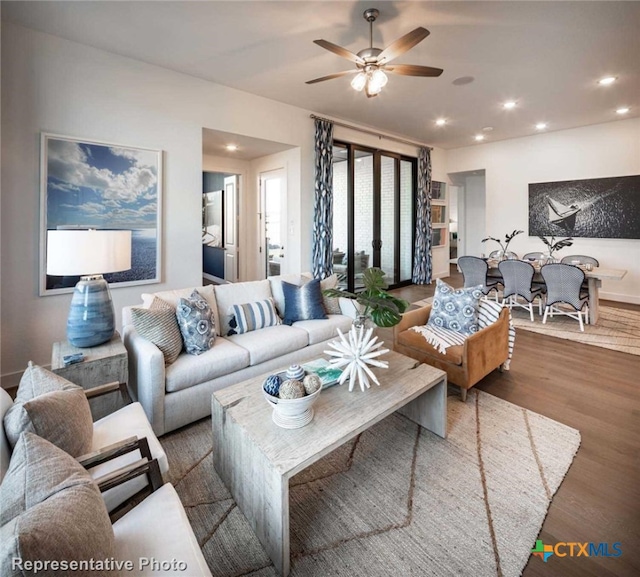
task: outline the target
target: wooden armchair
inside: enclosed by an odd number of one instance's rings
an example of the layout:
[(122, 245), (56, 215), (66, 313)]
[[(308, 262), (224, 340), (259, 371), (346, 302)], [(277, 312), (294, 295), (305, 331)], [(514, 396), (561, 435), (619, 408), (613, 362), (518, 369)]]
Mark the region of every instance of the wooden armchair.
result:
[(401, 321), (393, 330), (395, 351), (445, 371), (449, 382), (460, 387), (462, 401), (466, 401), (467, 391), (489, 373), (507, 361), (509, 354), (509, 310), (505, 308), (496, 322), (468, 337), (462, 345), (448, 347), (445, 354), (440, 353), (417, 332), (410, 329), (411, 327), (425, 325), (430, 315), (432, 305), (427, 305), (419, 309), (406, 312)]

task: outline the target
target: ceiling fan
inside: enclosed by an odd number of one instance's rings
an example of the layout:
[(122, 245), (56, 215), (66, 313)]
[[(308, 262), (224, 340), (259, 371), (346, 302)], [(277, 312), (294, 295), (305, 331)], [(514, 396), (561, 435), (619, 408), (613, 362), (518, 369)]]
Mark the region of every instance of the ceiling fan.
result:
[(373, 22), (379, 17), (379, 10), (371, 8), (364, 11), (363, 16), (370, 24), (370, 46), (360, 51), (356, 54), (344, 48), (323, 39), (313, 40), (317, 45), (355, 63), (356, 69), (332, 74), (311, 80), (305, 83), (312, 84), (352, 74), (356, 74), (350, 85), (357, 91), (365, 90), (367, 97), (377, 96), (386, 84), (388, 79), (385, 73), (413, 76), (436, 77), (442, 75), (443, 69), (424, 66), (405, 64), (397, 64), (389, 67), (389, 62), (409, 50), (427, 37), (430, 32), (424, 28), (419, 27), (398, 39), (383, 50), (373, 47)]

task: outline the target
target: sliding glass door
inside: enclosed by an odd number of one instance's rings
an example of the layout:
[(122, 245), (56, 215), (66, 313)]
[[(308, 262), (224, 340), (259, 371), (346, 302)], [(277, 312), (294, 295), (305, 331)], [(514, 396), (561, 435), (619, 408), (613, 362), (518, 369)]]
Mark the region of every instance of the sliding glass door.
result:
[(353, 291), (361, 290), (363, 272), (367, 267), (374, 266), (381, 268), (389, 285), (396, 286), (410, 283), (413, 245), (413, 206), (416, 160), (391, 153), (345, 143), (334, 143), (333, 210), (333, 254), (334, 272), (338, 273), (341, 287)]

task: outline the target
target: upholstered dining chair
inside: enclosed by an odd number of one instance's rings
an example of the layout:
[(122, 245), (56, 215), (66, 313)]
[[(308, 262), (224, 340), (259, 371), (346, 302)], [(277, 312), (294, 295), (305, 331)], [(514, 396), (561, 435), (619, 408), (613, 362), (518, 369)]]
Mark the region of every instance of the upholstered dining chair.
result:
[(498, 299), (498, 286), (501, 282), (496, 278), (487, 276), (488, 270), (488, 264), (484, 259), (473, 256), (463, 256), (458, 258), (458, 266), (463, 275), (464, 283), (464, 287), (467, 288), (482, 285), (482, 291), (485, 297), (495, 290), (496, 302)]
[[(579, 320), (580, 330), (584, 333), (584, 323), (589, 323), (588, 316), (588, 294), (583, 287), (585, 276), (584, 272), (576, 266), (560, 263), (546, 264), (540, 269), (547, 288), (543, 324), (546, 324), (547, 316), (564, 315)], [(569, 306), (574, 310), (567, 310), (557, 307), (561, 302)], [(584, 315), (584, 322), (581, 315)]]
[[(518, 306), (529, 311), (531, 322), (534, 322), (534, 317), (532, 304), (536, 296), (539, 300), (539, 314), (542, 314), (542, 309), (543, 287), (537, 286), (533, 283), (533, 277), (535, 273), (535, 269), (530, 263), (518, 260), (506, 260), (499, 263), (498, 267), (503, 278), (503, 304), (511, 308)], [(526, 304), (518, 302), (518, 296), (526, 300)]]

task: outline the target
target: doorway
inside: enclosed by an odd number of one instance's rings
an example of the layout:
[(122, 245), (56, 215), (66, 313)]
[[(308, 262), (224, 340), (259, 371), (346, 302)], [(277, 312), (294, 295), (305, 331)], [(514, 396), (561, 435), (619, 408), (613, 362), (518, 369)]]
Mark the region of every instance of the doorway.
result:
[(285, 268), (285, 248), (284, 243), (287, 236), (286, 232), (287, 214), (286, 207), (287, 197), (286, 174), (283, 168), (260, 173), (259, 178), (261, 199), (260, 222), (260, 232), (262, 240), (260, 251), (263, 256), (263, 267), (264, 277), (279, 275)]
[(381, 268), (385, 273), (385, 280), (391, 288), (411, 283), (414, 231), (414, 202), (417, 177), (417, 159), (347, 143), (335, 142), (333, 158), (333, 270), (338, 274), (340, 287), (352, 291), (362, 289), (363, 270), (372, 266)]
[(457, 257), (466, 255), (481, 256), (485, 249), (482, 239), (486, 237), (486, 187), (484, 170), (474, 170), (456, 173), (452, 173), (448, 175), (453, 184), (452, 188), (456, 191), (452, 198), (457, 198), (457, 220), (456, 224), (457, 234)]

